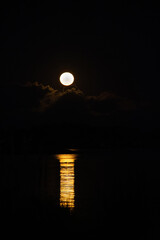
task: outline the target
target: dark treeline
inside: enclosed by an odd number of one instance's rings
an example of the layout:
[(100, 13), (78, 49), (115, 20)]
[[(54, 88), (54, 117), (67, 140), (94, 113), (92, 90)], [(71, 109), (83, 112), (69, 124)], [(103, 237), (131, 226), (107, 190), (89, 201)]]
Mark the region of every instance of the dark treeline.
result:
[(114, 127), (94, 126), (80, 124), (78, 125), (69, 125), (71, 124), (65, 125), (55, 124), (55, 126), (45, 126), (22, 128), (18, 128), (3, 130), (1, 130), (0, 149), (1, 153), (20, 153), (24, 152), (29, 153), (55, 153), (69, 148), (86, 149), (99, 149), (122, 148), (128, 148), (132, 147), (141, 148), (159, 148), (159, 131), (144, 131), (138, 128), (133, 128), (118, 126)]

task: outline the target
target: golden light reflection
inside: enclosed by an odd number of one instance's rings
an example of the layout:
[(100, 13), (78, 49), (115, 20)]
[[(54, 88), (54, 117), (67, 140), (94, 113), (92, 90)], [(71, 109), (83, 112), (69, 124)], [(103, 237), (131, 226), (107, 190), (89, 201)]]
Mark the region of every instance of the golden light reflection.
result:
[(75, 206), (75, 192), (74, 188), (75, 180), (74, 167), (74, 163), (76, 159), (76, 154), (61, 154), (57, 155), (57, 157), (59, 159), (60, 165), (60, 206), (63, 207), (67, 207), (71, 210), (73, 210)]

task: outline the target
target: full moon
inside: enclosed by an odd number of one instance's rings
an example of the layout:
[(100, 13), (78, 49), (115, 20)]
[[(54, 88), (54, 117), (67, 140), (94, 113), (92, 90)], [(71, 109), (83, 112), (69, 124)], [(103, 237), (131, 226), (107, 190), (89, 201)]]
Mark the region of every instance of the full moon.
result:
[(74, 81), (74, 77), (71, 73), (67, 72), (63, 72), (65, 73), (61, 74), (60, 79), (61, 84), (65, 86), (70, 86)]

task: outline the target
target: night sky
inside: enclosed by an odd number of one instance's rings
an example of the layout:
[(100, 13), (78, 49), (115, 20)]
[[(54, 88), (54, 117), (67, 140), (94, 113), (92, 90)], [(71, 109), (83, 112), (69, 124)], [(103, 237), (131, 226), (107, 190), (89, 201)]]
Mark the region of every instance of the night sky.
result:
[[(22, 1), (10, 2), (3, 2), (1, 9), (1, 64), (2, 68), (1, 73), (1, 109), (6, 115), (2, 121), (2, 125), (8, 121), (20, 123), (18, 112), (23, 112), (20, 117), (24, 119), (29, 116), (29, 110), (48, 111), (52, 113), (54, 101), (55, 103), (58, 95), (60, 100), (55, 108), (52, 115), (57, 117), (59, 113), (57, 109), (62, 113), (65, 107), (66, 100), (59, 82), (59, 77), (62, 72), (69, 71), (73, 73), (75, 77), (76, 89), (68, 89), (69, 95), (73, 95), (68, 99), (70, 106), (68, 110), (74, 108), (75, 104), (79, 104), (77, 108), (82, 114), (80, 119), (84, 118), (91, 119), (95, 118), (99, 125), (104, 124), (105, 120), (109, 121), (106, 116), (112, 116), (112, 113), (118, 113), (117, 119), (131, 119), (132, 124), (140, 128), (159, 128), (159, 69), (158, 65), (159, 51), (159, 7), (150, 1), (138, 2), (140, 1), (122, 1), (118, 2), (110, 1), (97, 1), (93, 2), (79, 1), (42, 2)], [(85, 115), (89, 108), (91, 116), (89, 118)], [(124, 126), (127, 120), (122, 122)], [(99, 115), (101, 120), (97, 120)], [(76, 96), (76, 103), (74, 96)]]
[[(110, 239), (117, 239), (122, 235), (124, 239), (160, 239), (153, 236), (159, 235), (160, 223), (160, 178), (158, 162), (160, 151), (160, 96), (159, 92), (160, 82), (159, 58), (160, 52), (160, 7), (152, 1), (129, 0), (119, 1), (111, 0), (107, 1), (65, 0), (57, 1), (7, 0), (0, 3), (0, 62), (1, 66), (0, 77), (0, 210), (1, 232), (12, 234), (21, 235), (35, 233), (36, 239), (44, 232), (44, 236), (69, 236), (98, 237), (102, 234)], [(59, 78), (62, 73), (67, 71), (74, 75), (75, 81), (71, 86), (65, 87), (60, 84)]]
[(119, 94), (128, 95), (132, 97), (144, 98), (148, 98), (148, 90), (153, 98), (156, 99), (159, 75), (158, 63), (159, 47), (159, 8), (150, 1), (146, 1), (142, 3), (134, 1), (124, 1), (108, 3), (101, 1), (88, 4), (82, 1), (78, 3), (74, 1), (62, 1), (58, 4), (40, 2), (34, 3), (31, 0), (26, 3), (21, 1), (14, 3), (4, 3), (5, 6), (1, 8), (1, 41), (2, 61), (4, 65), (3, 82), (15, 82), (38, 81), (53, 86), (55, 85), (60, 73), (67, 69), (74, 73), (79, 87), (88, 94), (97, 94), (105, 90), (110, 90), (115, 91)]

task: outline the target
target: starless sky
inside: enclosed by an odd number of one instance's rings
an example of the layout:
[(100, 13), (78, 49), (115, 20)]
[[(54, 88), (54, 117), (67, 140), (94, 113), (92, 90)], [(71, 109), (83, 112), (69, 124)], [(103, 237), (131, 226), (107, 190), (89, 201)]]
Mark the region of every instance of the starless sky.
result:
[(58, 88), (58, 84), (59, 75), (64, 71), (69, 71), (73, 73), (78, 87), (87, 94), (92, 95), (97, 95), (104, 91), (111, 91), (119, 95), (147, 101), (157, 101), (159, 98), (159, 68), (158, 64), (159, 52), (159, 8), (151, 1), (145, 1), (140, 3), (139, 1), (91, 1), (90, 4), (85, 1), (60, 1), (56, 3), (53, 1), (49, 3), (39, 1), (35, 2), (31, 1), (17, 1), (9, 2), (5, 1), (2, 5), (1, 10), (1, 64), (2, 68), (1, 75), (1, 85), (31, 82), (37, 81), (43, 84), (48, 84), (54, 88)]

